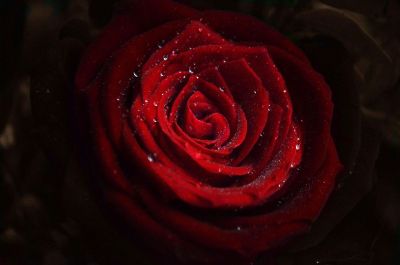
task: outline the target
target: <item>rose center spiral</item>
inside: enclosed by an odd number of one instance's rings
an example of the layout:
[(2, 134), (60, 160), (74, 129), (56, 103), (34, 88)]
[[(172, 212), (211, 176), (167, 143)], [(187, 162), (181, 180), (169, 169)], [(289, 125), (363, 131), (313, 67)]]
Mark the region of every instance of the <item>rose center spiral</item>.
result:
[(187, 134), (199, 141), (203, 144), (217, 146), (223, 145), (230, 137), (230, 127), (227, 118), (220, 111), (216, 104), (209, 99), (200, 91), (196, 91), (187, 99), (182, 116), (181, 123), (180, 125)]

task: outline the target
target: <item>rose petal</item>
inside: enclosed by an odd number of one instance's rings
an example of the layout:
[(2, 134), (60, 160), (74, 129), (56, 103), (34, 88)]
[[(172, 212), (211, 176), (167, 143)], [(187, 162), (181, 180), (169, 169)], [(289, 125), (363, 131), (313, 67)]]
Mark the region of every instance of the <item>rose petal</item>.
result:
[[(84, 90), (85, 88), (94, 77), (96, 73), (114, 51), (118, 49), (121, 45), (132, 37), (153, 28), (166, 22), (195, 15), (198, 11), (170, 1), (147, 0), (149, 1), (131, 1), (122, 6), (109, 24), (105, 28), (95, 41), (87, 48), (86, 52), (82, 57), (75, 80), (75, 84), (79, 90)], [(173, 31), (166, 30), (163, 35), (166, 37), (170, 36)]]

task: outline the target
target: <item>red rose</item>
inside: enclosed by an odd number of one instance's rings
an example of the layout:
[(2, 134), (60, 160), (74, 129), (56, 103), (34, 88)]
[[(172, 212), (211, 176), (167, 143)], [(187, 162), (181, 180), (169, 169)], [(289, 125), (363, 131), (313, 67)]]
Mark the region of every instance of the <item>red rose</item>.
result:
[(330, 132), (333, 106), (329, 89), (322, 76), (315, 72), (304, 54), (286, 38), (256, 19), (240, 14), (218, 11), (199, 11), (168, 1), (132, 1), (118, 12), (96, 41), (87, 48), (76, 75), (77, 96), (83, 99), (79, 114), (88, 114), (88, 119), (83, 128), (90, 130), (90, 146), (100, 173), (97, 180), (105, 198), (137, 232), (141, 233), (153, 247), (178, 256), (182, 250), (195, 261), (218, 260), (228, 257), (248, 259), (277, 247), (292, 237), (308, 230), (318, 216), (334, 186), (336, 176), (341, 167)]

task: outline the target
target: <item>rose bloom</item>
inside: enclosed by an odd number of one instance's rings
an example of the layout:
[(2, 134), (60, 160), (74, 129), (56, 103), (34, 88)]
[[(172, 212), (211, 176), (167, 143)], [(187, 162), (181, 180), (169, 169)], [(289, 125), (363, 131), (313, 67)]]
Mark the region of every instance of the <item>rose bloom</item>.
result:
[(111, 22), (85, 52), (77, 72), (75, 82), (80, 130), (89, 153), (86, 159), (95, 173), (92, 179), (102, 196), (121, 222), (134, 232), (136, 242), (143, 241), (160, 255), (175, 257), (182, 262), (193, 264), (251, 261), (262, 253), (271, 253), (295, 236), (308, 231), (325, 204), (335, 184), (335, 178), (341, 167), (330, 131), (333, 108), (330, 90), (321, 75), (314, 71), (304, 53), (282, 35), (256, 19), (241, 14), (219, 11), (200, 11), (169, 1), (143, 1), (125, 2), (117, 11)]

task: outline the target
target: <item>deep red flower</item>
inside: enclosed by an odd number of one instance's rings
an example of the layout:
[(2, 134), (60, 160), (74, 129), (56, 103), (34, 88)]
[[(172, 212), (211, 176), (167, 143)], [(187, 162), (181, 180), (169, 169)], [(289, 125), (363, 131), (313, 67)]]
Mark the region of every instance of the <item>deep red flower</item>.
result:
[(279, 246), (295, 235), (307, 231), (318, 216), (334, 186), (335, 178), (341, 167), (330, 131), (333, 106), (330, 91), (322, 76), (315, 72), (304, 54), (285, 37), (254, 18), (236, 13), (217, 11), (197, 11), (169, 1), (132, 1), (118, 11), (111, 22), (88, 48), (81, 61), (76, 77), (77, 96), (84, 99), (79, 114), (88, 114), (88, 123), (82, 128), (90, 131), (89, 144), (101, 174), (96, 178), (106, 199), (136, 231), (140, 232), (152, 246), (180, 256), (182, 251), (193, 260), (199, 259), (206, 260), (222, 256), (250, 258)]

